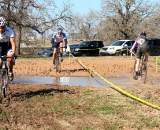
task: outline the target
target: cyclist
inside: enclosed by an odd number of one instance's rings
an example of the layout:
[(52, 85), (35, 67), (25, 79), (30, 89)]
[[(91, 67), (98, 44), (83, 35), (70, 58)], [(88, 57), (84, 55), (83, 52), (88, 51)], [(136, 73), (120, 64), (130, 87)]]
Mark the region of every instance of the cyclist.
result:
[(61, 61), (63, 61), (62, 57), (63, 55), (63, 48), (65, 48), (66, 50), (67, 44), (67, 39), (66, 35), (63, 31), (63, 28), (59, 27), (57, 30), (56, 34), (54, 35), (53, 36), (51, 41), (53, 50), (53, 65), (55, 65), (55, 60), (57, 53), (57, 48), (61, 47), (60, 48), (60, 51)]
[(147, 62), (148, 58), (148, 41), (146, 37), (146, 33), (145, 32), (141, 32), (137, 38), (136, 38), (135, 42), (132, 47), (130, 51), (131, 53), (135, 52), (136, 49), (136, 57), (135, 72), (136, 72), (134, 76), (132, 77), (136, 80), (137, 80), (139, 75), (139, 68), (140, 62), (142, 55), (145, 55), (146, 57), (145, 61), (146, 60)]
[(0, 54), (3, 55), (8, 55), (6, 56), (10, 58), (7, 58), (7, 59), (9, 66), (9, 72), (8, 74), (10, 79), (13, 80), (13, 69), (14, 59), (13, 59), (16, 49), (16, 40), (15, 33), (11, 28), (6, 26), (6, 21), (4, 17), (0, 17), (0, 42), (1, 52)]

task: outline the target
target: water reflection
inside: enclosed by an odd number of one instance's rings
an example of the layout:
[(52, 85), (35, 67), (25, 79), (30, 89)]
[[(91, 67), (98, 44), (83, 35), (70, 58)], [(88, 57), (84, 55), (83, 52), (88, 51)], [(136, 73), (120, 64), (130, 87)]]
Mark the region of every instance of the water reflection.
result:
[(61, 85), (76, 86), (80, 86), (85, 87), (85, 86), (89, 87), (87, 86), (98, 87), (102, 87), (106, 86), (105, 83), (104, 83), (98, 79), (97, 79), (93, 77), (86, 77), (88, 76), (84, 77), (51, 77), (35, 76), (17, 76), (13, 81), (14, 84), (56, 84)]

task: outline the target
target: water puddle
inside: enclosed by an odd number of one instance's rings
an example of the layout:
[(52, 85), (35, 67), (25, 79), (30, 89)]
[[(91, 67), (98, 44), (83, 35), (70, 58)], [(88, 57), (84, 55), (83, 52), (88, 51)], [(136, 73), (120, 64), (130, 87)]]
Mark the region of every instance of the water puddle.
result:
[[(143, 84), (143, 81), (139, 80), (135, 80), (131, 77), (133, 76), (122, 76), (120, 77), (110, 77), (105, 79), (107, 79), (118, 85), (122, 86), (123, 87), (133, 87), (137, 85), (137, 83), (142, 84)], [(146, 84), (154, 86), (158, 86), (159, 84), (159, 79), (155, 78), (153, 78), (149, 77), (146, 82)]]
[(61, 85), (74, 86), (79, 86), (86, 87), (84, 86), (95, 87), (102, 87), (106, 86), (106, 84), (99, 80), (93, 77), (86, 77), (88, 76), (84, 77), (52, 77), (30, 76), (17, 76), (13, 81), (14, 84), (57, 84)]
[[(97, 77), (86, 77), (88, 76), (80, 77), (53, 77), (35, 76), (17, 76), (13, 81), (14, 84), (53, 84), (62, 85), (73, 86), (90, 87), (108, 87), (111, 85), (109, 85)], [(133, 87), (135, 86), (137, 82), (132, 79), (131, 77), (123, 76), (121, 77), (110, 77), (105, 79), (107, 79), (115, 84), (119, 85), (123, 87)], [(159, 80), (153, 79), (155, 80), (151, 79), (148, 82), (147, 80), (147, 84), (151, 84), (153, 86), (159, 84)]]
[(123, 76), (121, 77), (112, 77), (106, 78), (109, 80), (115, 83), (116, 84), (117, 84), (124, 87), (130, 87), (134, 86), (134, 82), (132, 81), (131, 77)]

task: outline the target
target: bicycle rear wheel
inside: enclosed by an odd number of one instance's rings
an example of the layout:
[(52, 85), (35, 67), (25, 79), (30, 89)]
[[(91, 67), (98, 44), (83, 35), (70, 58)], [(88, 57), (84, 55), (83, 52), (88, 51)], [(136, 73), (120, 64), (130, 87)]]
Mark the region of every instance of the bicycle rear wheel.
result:
[(142, 64), (142, 77), (143, 83), (146, 83), (147, 77), (147, 62), (143, 61), (145, 62)]
[(141, 74), (141, 78), (144, 84), (145, 82), (146, 84), (147, 76), (147, 63), (148, 59), (146, 55), (145, 55), (142, 57), (142, 61), (140, 70)]

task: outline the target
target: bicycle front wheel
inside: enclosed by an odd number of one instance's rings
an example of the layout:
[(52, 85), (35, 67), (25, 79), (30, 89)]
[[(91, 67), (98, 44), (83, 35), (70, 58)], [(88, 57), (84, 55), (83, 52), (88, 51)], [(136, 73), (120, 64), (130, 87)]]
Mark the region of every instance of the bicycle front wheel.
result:
[(55, 66), (56, 72), (60, 72), (61, 70), (61, 69), (60, 56), (57, 55), (55, 61)]
[(8, 77), (8, 73), (6, 69), (5, 69), (1, 71), (1, 78), (0, 76), (1, 80), (1, 95), (4, 99), (7, 95), (7, 91), (9, 79)]

